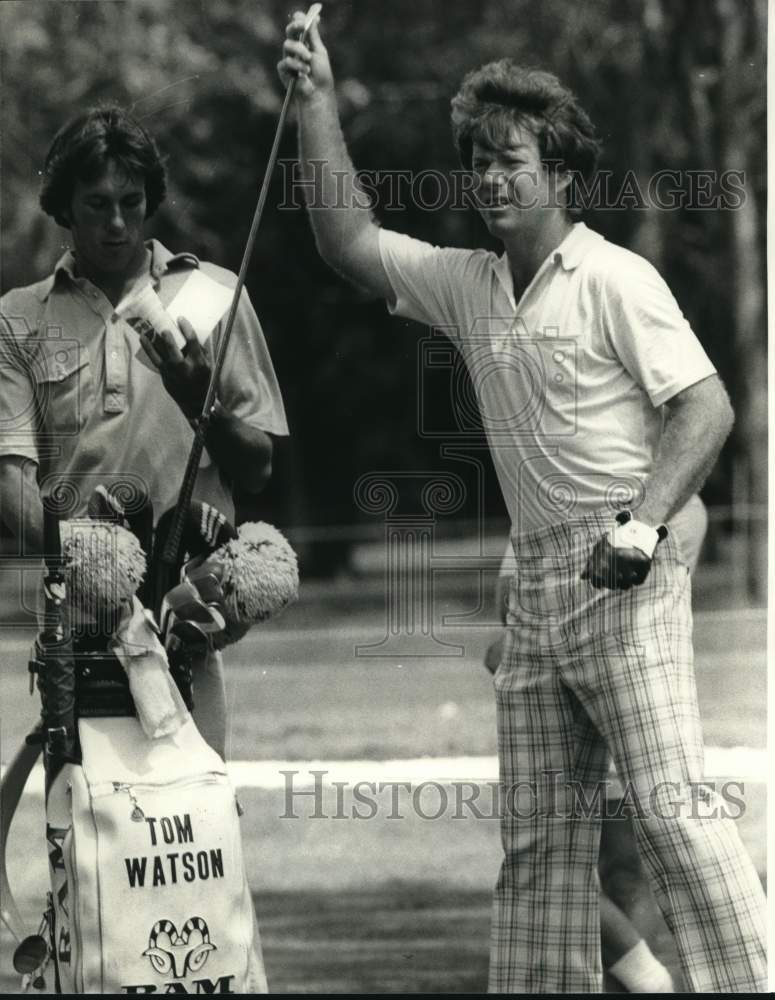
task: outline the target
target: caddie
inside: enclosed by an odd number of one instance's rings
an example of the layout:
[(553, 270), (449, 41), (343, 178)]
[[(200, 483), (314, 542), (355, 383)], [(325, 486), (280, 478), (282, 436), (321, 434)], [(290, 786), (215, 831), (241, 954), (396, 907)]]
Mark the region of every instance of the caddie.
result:
[(452, 102), (452, 129), (463, 167), (476, 177), (478, 211), (504, 252), (442, 248), (379, 227), (364, 199), (342, 136), (329, 57), (315, 25), (306, 45), (298, 41), (304, 16), (296, 12), (289, 25), (279, 70), (283, 81), (297, 74), (300, 153), (313, 229), (320, 253), (334, 269), (388, 303), (389, 311), (447, 331), (468, 366), (511, 521), (517, 569), (511, 581), (506, 648), (495, 676), (501, 777), (506, 789), (526, 792), (504, 808), (502, 835), (505, 856), (495, 892), (489, 985), (492, 992), (554, 993), (601, 992), (598, 860), (601, 816), (592, 793), (605, 782), (611, 757), (637, 808), (633, 820), (638, 847), (661, 909), (675, 937), (688, 987), (695, 992), (766, 991), (764, 895), (757, 874), (719, 797), (703, 783), (703, 749), (692, 663), (689, 571), (670, 521), (701, 486), (733, 424), (732, 411), (722, 382), (660, 275), (648, 262), (574, 220), (569, 196), (574, 179), (590, 180), (600, 147), (591, 123), (574, 96), (552, 75), (502, 60), (469, 73)]
[[(96, 486), (106, 486), (117, 496), (147, 496), (157, 519), (176, 503), (193, 437), (192, 421), (201, 414), (215, 351), (225, 324), (236, 276), (189, 253), (172, 253), (155, 239), (145, 241), (145, 224), (166, 197), (166, 170), (155, 142), (145, 128), (120, 107), (104, 106), (81, 113), (57, 132), (45, 160), (40, 198), (41, 209), (68, 232), (70, 246), (46, 279), (8, 292), (0, 300), (0, 498), (3, 519), (29, 555), (42, 552), (41, 497), (55, 489), (70, 491), (75, 499), (69, 514), (82, 515)], [(270, 478), (274, 435), (288, 434), (280, 392), (262, 330), (246, 292), (242, 292), (193, 495), (234, 520), (233, 488), (258, 493)], [(220, 653), (211, 654), (197, 675), (194, 720), (209, 743), (224, 757), (226, 736), (224, 680)], [(129, 323), (140, 301), (165, 315), (165, 327)]]

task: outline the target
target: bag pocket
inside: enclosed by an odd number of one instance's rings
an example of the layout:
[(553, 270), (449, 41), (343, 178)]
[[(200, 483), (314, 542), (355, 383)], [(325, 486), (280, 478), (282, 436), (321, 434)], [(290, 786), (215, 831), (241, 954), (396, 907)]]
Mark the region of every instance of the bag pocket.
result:
[(180, 993), (245, 992), (256, 964), (263, 970), (260, 947), (254, 928), (252, 899), (245, 874), (236, 797), (222, 762), (193, 731), (175, 747), (172, 740), (145, 741), (135, 718), (80, 721), (84, 765), (72, 782), (72, 828), (68, 835), (73, 981), (77, 993)]
[(245, 917), (242, 912), (243, 866), (235, 798), (225, 775), (209, 774), (168, 784), (113, 784), (108, 788), (92, 788), (92, 808), (97, 834), (97, 864), (100, 875), (100, 922), (103, 938), (103, 981), (100, 988), (109, 992), (126, 992), (128, 988), (153, 984), (158, 992), (167, 991), (170, 983), (185, 987), (187, 992), (210, 992), (211, 984), (243, 982), (248, 967), (248, 936), (240, 932)]

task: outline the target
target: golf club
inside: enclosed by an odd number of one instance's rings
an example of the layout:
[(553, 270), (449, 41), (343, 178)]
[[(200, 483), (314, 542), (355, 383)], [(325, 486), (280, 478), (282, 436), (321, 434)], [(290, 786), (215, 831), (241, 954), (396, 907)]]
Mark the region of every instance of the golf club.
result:
[[(296, 83), (296, 77), (289, 81), (286, 91), (256, 208), (241, 263), (228, 317), (215, 359), (201, 414), (196, 423), (195, 435), (170, 529), (162, 554), (162, 562), (169, 567), (175, 566), (177, 562), (188, 509), (192, 496), (215, 396), (217, 382), (222, 368), (254, 245), (267, 197), (272, 175), (279, 151), (279, 145)], [(322, 9), (321, 3), (314, 3), (308, 10), (300, 40), (304, 41), (309, 30)]]

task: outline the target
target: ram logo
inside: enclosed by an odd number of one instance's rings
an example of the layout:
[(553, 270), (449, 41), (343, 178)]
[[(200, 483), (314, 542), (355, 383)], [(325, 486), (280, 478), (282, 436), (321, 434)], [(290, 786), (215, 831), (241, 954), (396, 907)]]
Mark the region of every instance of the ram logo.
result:
[(203, 968), (210, 952), (216, 950), (216, 946), (210, 942), (208, 925), (205, 920), (199, 917), (192, 917), (186, 921), (179, 934), (174, 922), (164, 919), (157, 921), (151, 930), (148, 948), (143, 953), (150, 961), (155, 971), (161, 975), (172, 974), (175, 979), (184, 979), (187, 974), (198, 972)]

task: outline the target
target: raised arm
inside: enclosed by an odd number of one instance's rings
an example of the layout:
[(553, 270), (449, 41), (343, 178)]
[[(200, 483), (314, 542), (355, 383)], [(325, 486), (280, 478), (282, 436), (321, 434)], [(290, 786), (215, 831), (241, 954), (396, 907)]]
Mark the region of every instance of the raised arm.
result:
[(333, 76), (327, 51), (320, 37), (316, 18), (311, 27), (305, 45), (298, 41), (304, 26), (304, 14), (297, 11), (288, 25), (282, 59), (277, 66), (281, 79), (286, 85), (293, 76), (299, 76), (295, 91), (299, 120), (300, 163), (311, 223), (319, 252), (325, 261), (343, 276), (379, 297), (389, 298), (392, 290), (380, 258), (379, 245), (379, 228), (373, 218), (366, 195), (357, 187), (354, 167), (345, 144), (338, 113)]

